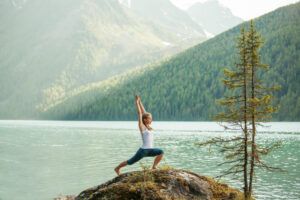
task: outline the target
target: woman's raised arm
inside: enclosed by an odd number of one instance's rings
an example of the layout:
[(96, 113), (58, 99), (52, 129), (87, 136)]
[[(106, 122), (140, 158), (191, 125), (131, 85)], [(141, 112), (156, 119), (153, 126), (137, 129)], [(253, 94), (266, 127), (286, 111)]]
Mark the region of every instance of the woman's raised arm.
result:
[(146, 111), (143, 105), (140, 97), (139, 96), (139, 101), (138, 102), (141, 109), (142, 114), (144, 114)]
[(140, 97), (136, 95), (135, 97), (135, 101), (137, 109), (138, 117), (138, 123), (140, 131), (142, 132), (143, 128), (142, 130), (143, 125), (142, 118), (142, 113), (143, 115), (142, 109), (140, 105)]

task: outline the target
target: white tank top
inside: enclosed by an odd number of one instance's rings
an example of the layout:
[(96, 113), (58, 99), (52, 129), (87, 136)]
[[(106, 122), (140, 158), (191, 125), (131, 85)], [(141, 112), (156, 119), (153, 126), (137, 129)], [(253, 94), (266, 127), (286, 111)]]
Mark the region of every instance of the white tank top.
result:
[(143, 144), (141, 148), (145, 149), (152, 148), (153, 148), (153, 132), (149, 130), (146, 127), (145, 130), (142, 131), (142, 136)]

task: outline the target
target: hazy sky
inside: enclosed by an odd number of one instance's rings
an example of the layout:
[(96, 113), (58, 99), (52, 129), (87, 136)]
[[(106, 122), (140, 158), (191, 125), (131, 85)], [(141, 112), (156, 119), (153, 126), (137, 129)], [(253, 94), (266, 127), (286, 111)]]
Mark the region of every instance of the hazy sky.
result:
[[(300, 1), (298, 0), (219, 0), (219, 2), (230, 9), (234, 15), (240, 17), (245, 20), (250, 20), (248, 19), (254, 18), (269, 12), (276, 9), (276, 8), (287, 5), (293, 3)], [(187, 9), (190, 6), (196, 2), (204, 2), (208, 0), (171, 0), (175, 5), (183, 9)]]

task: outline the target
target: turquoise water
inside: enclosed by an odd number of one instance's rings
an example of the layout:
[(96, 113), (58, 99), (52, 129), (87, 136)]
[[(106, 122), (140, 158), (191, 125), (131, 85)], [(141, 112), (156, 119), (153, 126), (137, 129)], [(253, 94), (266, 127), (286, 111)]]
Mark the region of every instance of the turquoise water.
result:
[[(87, 188), (104, 182), (116, 176), (113, 169), (120, 162), (130, 158), (141, 145), (141, 141), (136, 122), (99, 122), (93, 121), (89, 122), (43, 121), (16, 121), (0, 120), (0, 200), (19, 200), (52, 199), (58, 195), (76, 194)], [(214, 136), (232, 135), (237, 133), (224, 133), (220, 126), (212, 122), (154, 122), (153, 127), (155, 131), (155, 146), (164, 149), (165, 156), (161, 163), (170, 165), (178, 168), (187, 169), (203, 175), (216, 176), (223, 169), (216, 165), (222, 161), (222, 155), (203, 147), (199, 148), (193, 144), (197, 141), (202, 141)], [(257, 171), (255, 186), (255, 195), (257, 199), (300, 199), (300, 123), (283, 122), (281, 123), (269, 123), (270, 127), (261, 128), (257, 138), (259, 143), (267, 144), (271, 142), (282, 140), (283, 146), (264, 159), (274, 166), (278, 166), (288, 171), (284, 173), (275, 173), (263, 171)], [(239, 188), (241, 186), (238, 180), (228, 177), (220, 180)], [(122, 172), (142, 169), (138, 163), (124, 168)], [(151, 166), (153, 158), (144, 158), (141, 163)]]

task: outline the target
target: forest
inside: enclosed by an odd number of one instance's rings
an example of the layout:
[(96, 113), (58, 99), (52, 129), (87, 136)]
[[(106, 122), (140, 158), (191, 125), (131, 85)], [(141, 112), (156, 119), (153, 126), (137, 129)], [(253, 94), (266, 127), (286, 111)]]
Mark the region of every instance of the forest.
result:
[[(237, 59), (237, 54), (235, 46), (241, 27), (249, 22), (245, 22), (205, 42), (195, 46), (166, 60), (135, 73), (130, 73), (118, 83), (103, 91), (103, 85), (79, 93), (46, 109), (41, 113), (40, 118), (45, 119), (70, 120), (136, 120), (136, 112), (134, 104), (134, 95), (138, 94), (142, 97), (146, 110), (152, 113), (154, 120), (192, 120), (210, 121), (222, 109), (215, 101), (230, 93), (222, 84), (223, 68), (233, 68)], [(282, 88), (273, 94), (275, 99), (274, 104), (279, 105), (279, 111), (273, 115), (272, 121), (300, 121), (300, 91), (299, 87), (300, 63), (299, 53), (300, 43), (299, 33), (300, 29), (299, 13), (300, 3), (296, 3), (276, 10), (254, 20), (255, 25), (264, 40), (260, 53), (262, 63), (269, 64), (269, 70), (261, 74), (259, 78), (263, 80), (269, 86), (278, 85)]]

